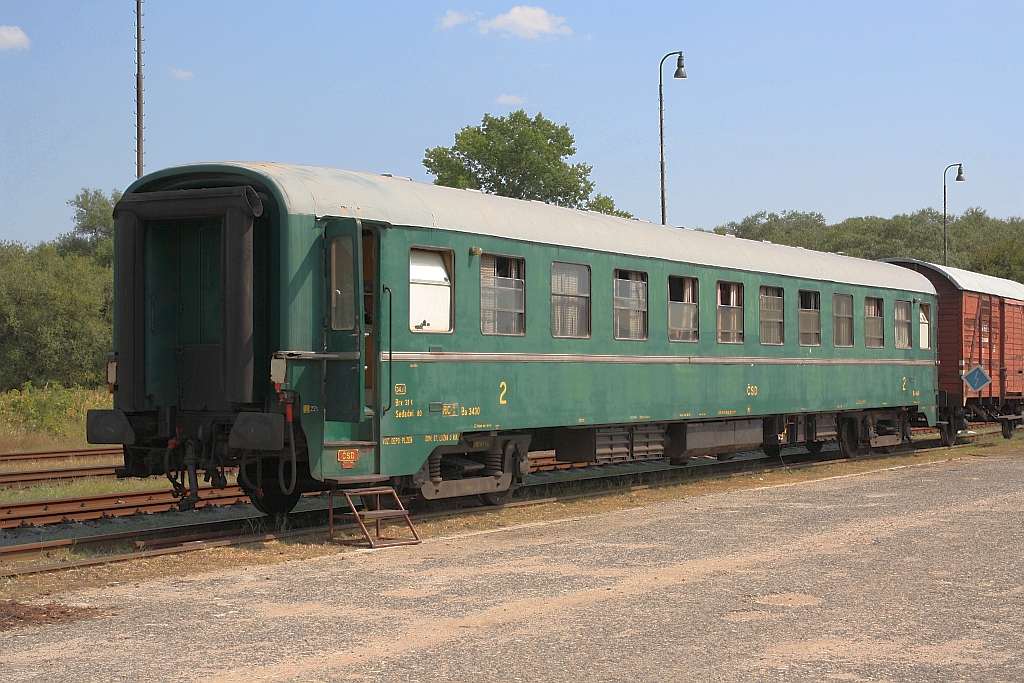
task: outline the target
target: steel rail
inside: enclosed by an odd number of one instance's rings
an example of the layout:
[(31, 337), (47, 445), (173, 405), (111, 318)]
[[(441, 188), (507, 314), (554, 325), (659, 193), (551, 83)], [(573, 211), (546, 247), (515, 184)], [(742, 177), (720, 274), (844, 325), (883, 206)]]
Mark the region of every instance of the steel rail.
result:
[(115, 478), (118, 465), (83, 465), (70, 467), (32, 470), (0, 471), (0, 488), (22, 488), (47, 482), (65, 481), (86, 478)]
[[(906, 455), (963, 448), (973, 444), (963, 443), (948, 447), (909, 448), (895, 453), (871, 453), (851, 458), (836, 458), (808, 460), (794, 462), (794, 458), (806, 457), (809, 453), (786, 456), (791, 462), (729, 461), (710, 466), (711, 471), (688, 477), (677, 477), (667, 481), (610, 488), (598, 491), (560, 496), (552, 496), (513, 502), (502, 505), (411, 515), (413, 521), (424, 521), (432, 519), (466, 517), (488, 513), (498, 509), (524, 507), (668, 487), (696, 481), (721, 480), (753, 474), (827, 466), (841, 463), (883, 459), (899, 455)], [(312, 526), (285, 532), (240, 535), (232, 538), (225, 533), (218, 538), (218, 532), (183, 537), (156, 539), (150, 542), (136, 541), (137, 551), (118, 555), (90, 558), (60, 563), (17, 568), (0, 571), (0, 578), (100, 565), (129, 560), (220, 547), (262, 542), (327, 532), (327, 526)], [(15, 554), (76, 545), (76, 539), (3, 547), (0, 554)], [(77, 539), (77, 543), (115, 540), (136, 535), (142, 532)], [(335, 525), (335, 529), (357, 529), (357, 523)], [(162, 531), (171, 531), (178, 527), (169, 527)]]
[(89, 448), (45, 451), (16, 452), (0, 453), (0, 463), (30, 460), (45, 460), (92, 457), (113, 457), (122, 455), (124, 449), (120, 446), (115, 447)]

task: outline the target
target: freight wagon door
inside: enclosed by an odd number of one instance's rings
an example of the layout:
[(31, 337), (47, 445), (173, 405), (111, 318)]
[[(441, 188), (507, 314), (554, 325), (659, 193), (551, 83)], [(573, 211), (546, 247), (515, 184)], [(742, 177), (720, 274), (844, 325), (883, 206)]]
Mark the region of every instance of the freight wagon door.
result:
[(364, 403), (364, 375), (367, 362), (364, 351), (362, 284), (362, 227), (358, 219), (341, 219), (328, 222), (325, 229), (326, 272), (328, 289), (326, 299), (326, 319), (325, 419), (331, 421), (357, 423), (365, 420)]

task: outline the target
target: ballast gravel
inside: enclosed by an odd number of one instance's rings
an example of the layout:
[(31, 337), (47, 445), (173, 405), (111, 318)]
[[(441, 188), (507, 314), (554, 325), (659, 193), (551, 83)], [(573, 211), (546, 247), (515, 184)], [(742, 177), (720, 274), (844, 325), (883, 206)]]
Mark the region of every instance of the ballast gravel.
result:
[(96, 618), (0, 632), (0, 679), (7, 681), (345, 681), (690, 681), (808, 680), (821, 681), (1011, 681), (1024, 679), (1024, 457), (1019, 453), (1000, 457), (974, 458), (667, 502), (629, 510), (431, 540), (418, 545), (225, 571), (218, 574), (114, 586), (63, 597), (67, 603), (96, 610)]

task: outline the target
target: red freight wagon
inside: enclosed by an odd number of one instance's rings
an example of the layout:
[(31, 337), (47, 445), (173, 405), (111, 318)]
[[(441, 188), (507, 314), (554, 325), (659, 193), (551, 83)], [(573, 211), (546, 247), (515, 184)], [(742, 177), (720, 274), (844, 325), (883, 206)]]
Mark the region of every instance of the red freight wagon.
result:
[(1024, 422), (1021, 414), (1024, 401), (1024, 284), (960, 269), (909, 259), (884, 259), (921, 273), (932, 282), (939, 296), (937, 355), (938, 359), (939, 421), (949, 426), (943, 437), (951, 442), (955, 432), (952, 427), (964, 428), (966, 419), (1002, 422), (1004, 436), (1009, 438), (1016, 427)]

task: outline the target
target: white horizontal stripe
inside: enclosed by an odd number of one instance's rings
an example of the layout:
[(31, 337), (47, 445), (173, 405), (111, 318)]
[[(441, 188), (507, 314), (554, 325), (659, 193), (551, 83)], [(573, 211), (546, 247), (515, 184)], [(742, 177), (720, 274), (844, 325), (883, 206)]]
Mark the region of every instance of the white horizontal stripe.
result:
[[(847, 359), (829, 358), (742, 357), (738, 356), (657, 356), (569, 354), (441, 352), (431, 353), (394, 351), (391, 355), (395, 362), (473, 362), (496, 363), (521, 362), (550, 363), (640, 364), (656, 364), (665, 365), (688, 364), (747, 365), (885, 365), (908, 366), (933, 366), (936, 362), (930, 359), (854, 358)], [(389, 353), (385, 351), (381, 353), (381, 362), (389, 361)]]

